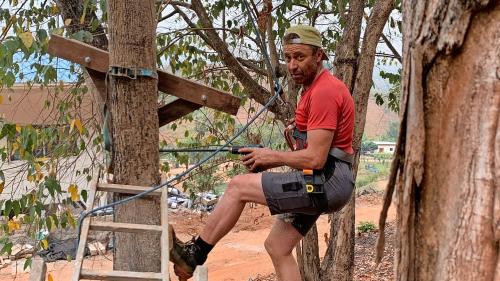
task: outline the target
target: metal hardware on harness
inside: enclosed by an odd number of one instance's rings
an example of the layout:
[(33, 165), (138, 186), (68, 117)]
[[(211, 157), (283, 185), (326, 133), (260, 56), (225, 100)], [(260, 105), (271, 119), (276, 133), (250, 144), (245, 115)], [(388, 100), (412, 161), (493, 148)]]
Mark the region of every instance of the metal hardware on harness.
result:
[(307, 193), (312, 194), (322, 194), (324, 193), (324, 189), (323, 187), (325, 180), (323, 173), (321, 171), (315, 170), (304, 169), (303, 171), (303, 175), (306, 185), (306, 189)]
[[(303, 149), (307, 141), (307, 133), (299, 130), (295, 127), (289, 125), (285, 130), (285, 138), (289, 147), (291, 144), (291, 138), (295, 139), (295, 143), (292, 150)], [(337, 147), (333, 147), (335, 148), (331, 148), (328, 154), (339, 160), (352, 164), (354, 159), (354, 154), (349, 154)]]
[(156, 71), (156, 70), (135, 67), (131, 68), (116, 66), (110, 66), (109, 69), (109, 75), (122, 77), (126, 77), (134, 80), (138, 77), (149, 77), (154, 79), (158, 79), (158, 75)]

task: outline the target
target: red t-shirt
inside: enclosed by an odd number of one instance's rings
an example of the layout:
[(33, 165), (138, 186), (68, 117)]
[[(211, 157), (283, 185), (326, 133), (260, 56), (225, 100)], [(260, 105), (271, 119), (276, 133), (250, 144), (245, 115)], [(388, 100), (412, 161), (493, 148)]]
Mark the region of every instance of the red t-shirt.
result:
[(337, 147), (350, 154), (354, 153), (352, 145), (354, 122), (354, 104), (353, 99), (344, 83), (332, 75), (325, 68), (313, 82), (309, 88), (301, 93), (301, 97), (295, 113), (295, 124), (298, 130), (303, 131), (318, 129), (334, 130), (334, 136), (331, 147)]

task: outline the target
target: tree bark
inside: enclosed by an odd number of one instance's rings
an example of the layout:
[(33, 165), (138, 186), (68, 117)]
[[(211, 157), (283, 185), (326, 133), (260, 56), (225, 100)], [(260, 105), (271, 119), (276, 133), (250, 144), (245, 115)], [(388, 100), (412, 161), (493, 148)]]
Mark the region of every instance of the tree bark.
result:
[[(86, 15), (83, 23), (80, 22), (84, 9), (82, 0), (56, 0), (55, 2), (60, 12), (63, 22), (71, 18), (71, 24), (67, 27), (70, 34), (73, 34), (81, 30), (85, 30), (91, 32), (90, 27), (92, 20), (98, 20), (94, 11), (90, 12)], [(106, 101), (105, 93), (99, 93), (99, 91), (92, 80), (88, 72), (84, 71), (84, 76), (85, 82), (88, 87), (92, 96), (93, 103), (93, 107), (98, 114), (95, 115), (99, 124), (102, 124), (104, 117), (104, 108)], [(100, 24), (93, 33), (93, 39), (90, 45), (105, 50), (108, 48), (108, 40), (103, 28)]]
[(407, 1), (403, 3), (404, 19), (402, 126), (398, 145), (402, 148), (398, 156), (403, 160), (394, 163), (395, 167), (392, 179), (396, 179), (397, 231), (395, 265), (397, 280), (438, 280), (489, 281), (500, 280), (500, 149), (499, 125), (500, 121), (500, 8), (497, 1), (452, 1), (430, 0), (426, 1)]
[[(109, 105), (112, 128), (112, 144), (111, 155), (114, 166), (114, 179), (115, 183), (149, 186), (159, 183), (159, 173), (157, 97), (157, 80), (149, 77), (139, 77), (135, 80), (122, 77), (110, 76), (110, 96)], [(129, 68), (142, 68), (156, 70), (156, 49), (155, 44), (156, 28), (155, 1), (129, 1), (109, 0), (108, 4), (109, 18), (109, 36), (110, 66), (117, 66)], [(141, 234), (115, 233), (115, 240), (113, 268), (116, 270), (160, 272), (160, 236), (156, 234)], [(160, 224), (159, 199), (148, 197), (143, 199), (139, 199), (115, 208), (114, 217), (116, 222), (138, 223), (145, 224)], [(126, 195), (116, 195), (114, 199), (123, 199)]]

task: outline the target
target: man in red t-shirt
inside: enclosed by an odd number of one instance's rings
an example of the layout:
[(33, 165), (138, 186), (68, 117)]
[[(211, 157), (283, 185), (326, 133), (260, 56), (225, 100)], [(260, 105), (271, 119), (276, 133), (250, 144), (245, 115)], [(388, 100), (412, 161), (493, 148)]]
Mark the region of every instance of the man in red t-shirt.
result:
[[(296, 83), (302, 86), (300, 101), (296, 110), (294, 136), (297, 140), (296, 150), (290, 152), (276, 151), (266, 148), (244, 148), (239, 151), (247, 154), (241, 158), (250, 171), (260, 171), (281, 166), (289, 166), (297, 171), (285, 173), (268, 172), (239, 175), (231, 180), (222, 198), (209, 218), (199, 237), (188, 243), (182, 243), (176, 239), (172, 229), (174, 244), (170, 254), (176, 274), (182, 277), (190, 277), (196, 266), (204, 263), (208, 254), (216, 243), (231, 230), (239, 218), (247, 201), (269, 206), (271, 214), (280, 214), (265, 242), (265, 247), (271, 257), (279, 281), (301, 281), (299, 269), (291, 251), (315, 223), (320, 214), (333, 212), (341, 209), (350, 199), (354, 186), (351, 164), (354, 152), (352, 146), (354, 119), (354, 106), (352, 97), (344, 84), (323, 68), (322, 61), (328, 58), (322, 50), (320, 33), (314, 28), (309, 26), (294, 26), (287, 30), (283, 39), (284, 45), (284, 53), (289, 73)], [(314, 180), (312, 176), (307, 176), (306, 170), (313, 170)]]

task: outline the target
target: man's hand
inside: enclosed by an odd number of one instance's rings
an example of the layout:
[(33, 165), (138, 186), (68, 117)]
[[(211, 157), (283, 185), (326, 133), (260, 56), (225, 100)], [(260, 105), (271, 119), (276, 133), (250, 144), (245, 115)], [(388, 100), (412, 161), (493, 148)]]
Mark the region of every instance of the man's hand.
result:
[(241, 159), (244, 165), (252, 172), (258, 172), (266, 170), (272, 168), (276, 167), (281, 166), (276, 153), (272, 150), (267, 148), (242, 148), (238, 151), (244, 155)]

